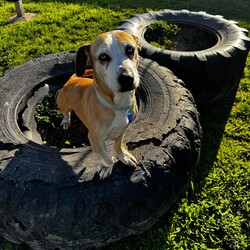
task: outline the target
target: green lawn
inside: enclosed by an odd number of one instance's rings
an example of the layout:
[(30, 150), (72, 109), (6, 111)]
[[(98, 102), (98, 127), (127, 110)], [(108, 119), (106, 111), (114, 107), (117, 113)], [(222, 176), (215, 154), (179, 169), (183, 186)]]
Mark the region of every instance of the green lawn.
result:
[[(248, 56), (245, 71), (232, 109), (224, 107), (209, 108), (200, 110), (204, 134), (201, 158), (189, 190), (161, 220), (154, 228), (139, 236), (130, 237), (128, 241), (122, 241), (105, 248), (106, 249), (183, 249), (188, 250), (199, 249), (250, 249), (250, 96), (250, 56)], [(6, 20), (15, 13), (14, 4), (0, 0), (0, 76), (7, 69), (31, 59), (47, 54), (68, 50), (74, 50), (84, 43), (91, 42), (95, 36), (102, 32), (114, 29), (121, 20), (135, 13), (143, 13), (147, 10), (172, 9), (185, 9), (197, 11), (205, 11), (209, 13), (223, 15), (228, 19), (233, 19), (239, 22), (240, 26), (250, 30), (250, 21), (249, 0), (209, 0), (205, 1), (195, 0), (166, 0), (162, 1), (150, 0), (129, 0), (125, 1), (107, 0), (61, 1), (45, 0), (39, 1), (23, 0), (26, 12), (36, 12), (36, 16), (32, 21), (7, 25)], [(26, 246), (18, 246), (8, 242), (0, 238), (0, 250), (22, 250), (30, 249)]]

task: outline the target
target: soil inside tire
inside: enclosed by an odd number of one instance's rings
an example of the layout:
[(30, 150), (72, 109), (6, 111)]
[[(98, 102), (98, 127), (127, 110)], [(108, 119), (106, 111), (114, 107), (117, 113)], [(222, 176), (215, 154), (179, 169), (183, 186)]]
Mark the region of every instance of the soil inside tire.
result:
[(37, 124), (37, 130), (41, 137), (44, 145), (51, 147), (62, 148), (69, 148), (84, 147), (90, 145), (87, 134), (88, 134), (88, 130), (72, 110), (71, 123), (72, 121), (71, 127), (67, 131), (63, 130), (60, 125), (62, 118), (62, 116), (59, 109), (57, 108), (55, 100), (55, 92), (51, 92), (45, 96), (43, 100), (37, 104), (35, 119)]
[(189, 25), (163, 24), (167, 22), (159, 21), (155, 24), (149, 25), (144, 35), (146, 41), (155, 46), (160, 48), (165, 49), (176, 51), (198, 51), (207, 49), (214, 46), (217, 42), (217, 38), (209, 32), (203, 29), (202, 29)]

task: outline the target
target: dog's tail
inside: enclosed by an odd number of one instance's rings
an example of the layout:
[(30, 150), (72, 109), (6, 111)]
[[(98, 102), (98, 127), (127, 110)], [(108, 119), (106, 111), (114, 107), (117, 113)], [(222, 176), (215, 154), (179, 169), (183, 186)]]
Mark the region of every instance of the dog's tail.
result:
[(56, 93), (55, 96), (55, 103), (57, 103), (57, 99), (58, 95), (61, 90), (60, 88)]

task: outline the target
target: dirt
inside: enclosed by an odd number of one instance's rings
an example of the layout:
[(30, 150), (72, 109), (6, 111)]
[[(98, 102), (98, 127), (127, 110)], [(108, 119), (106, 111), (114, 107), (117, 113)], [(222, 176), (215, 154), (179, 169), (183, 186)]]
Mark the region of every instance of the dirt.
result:
[(207, 31), (196, 27), (189, 26), (185, 26), (170, 24), (164, 24), (164, 21), (160, 21), (155, 24), (149, 26), (149, 27), (145, 33), (145, 39), (154, 46), (165, 49), (176, 51), (198, 51), (208, 49), (216, 44), (217, 40), (214, 36)]
[(178, 51), (198, 51), (207, 49), (215, 45), (216, 44), (216, 40), (212, 35), (205, 31), (200, 29), (188, 27), (182, 27), (178, 34), (171, 39), (172, 43), (171, 50)]

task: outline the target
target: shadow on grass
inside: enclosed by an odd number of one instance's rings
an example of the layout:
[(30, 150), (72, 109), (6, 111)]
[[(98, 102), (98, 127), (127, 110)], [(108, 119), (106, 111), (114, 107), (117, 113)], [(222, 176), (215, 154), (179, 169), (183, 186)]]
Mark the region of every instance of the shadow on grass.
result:
[(196, 186), (196, 190), (195, 192), (199, 193), (203, 185), (205, 179), (209, 173), (214, 164), (216, 160), (217, 155), (222, 139), (224, 130), (228, 120), (230, 113), (231, 113), (232, 105), (226, 107), (222, 106), (204, 107), (200, 109), (200, 119), (201, 125), (203, 129), (203, 136), (202, 143), (200, 160), (194, 172), (193, 180)]

